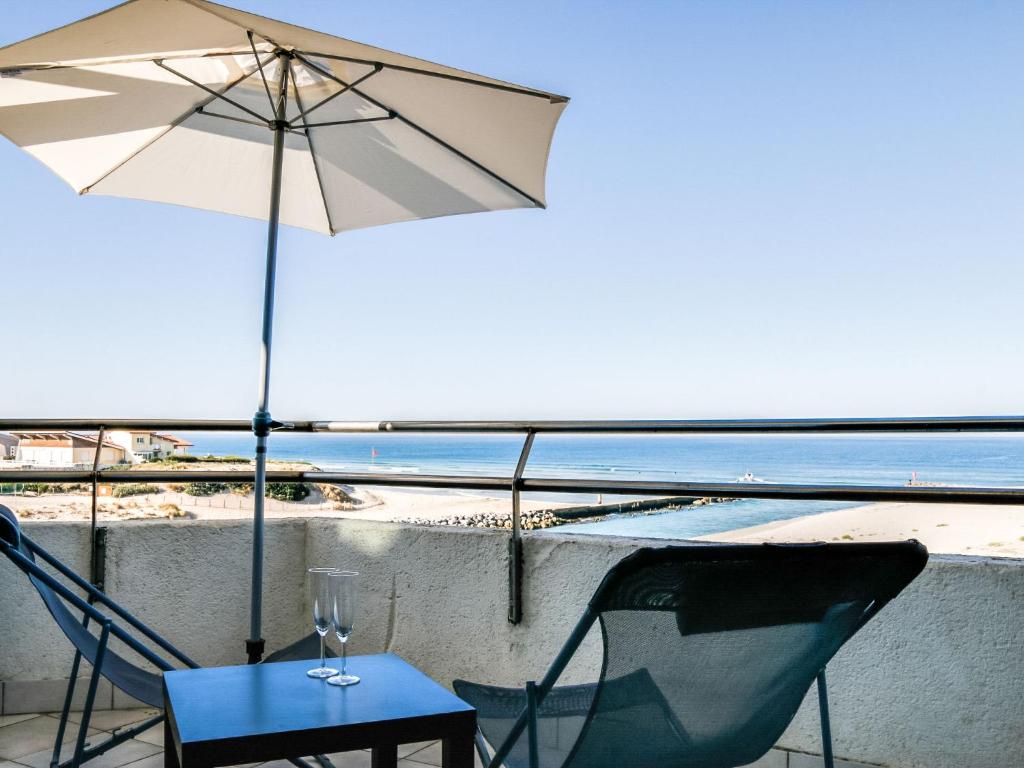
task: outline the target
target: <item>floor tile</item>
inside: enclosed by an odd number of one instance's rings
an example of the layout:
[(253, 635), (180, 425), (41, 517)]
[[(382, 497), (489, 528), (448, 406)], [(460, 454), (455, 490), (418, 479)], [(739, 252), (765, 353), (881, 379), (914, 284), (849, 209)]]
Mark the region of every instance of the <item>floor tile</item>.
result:
[[(824, 759), (819, 755), (814, 755), (792, 752), (789, 756), (789, 768), (823, 768), (824, 764)], [(834, 760), (836, 768), (877, 768), (877, 766), (872, 766), (867, 764), (839, 759)]]
[(141, 741), (163, 748), (164, 742), (164, 728), (162, 723), (137, 735), (134, 739)]
[[(105, 731), (109, 731), (156, 716), (161, 711), (156, 709), (133, 709), (129, 710), (110, 710), (93, 712), (90, 719), (90, 727)], [(69, 721), (81, 723), (82, 713), (69, 713)]]
[[(66, 696), (67, 680), (18, 681), (4, 682), (4, 714), (41, 713), (59, 711), (62, 707)], [(112, 687), (109, 681), (100, 679), (94, 704), (94, 711), (111, 709)], [(89, 684), (88, 679), (80, 679), (75, 688), (72, 709), (81, 711), (87, 696)]]
[(16, 715), (10, 715), (0, 716), (0, 727), (2, 727), (27, 720), (37, 716), (34, 714), (20, 714)]
[[(39, 716), (0, 728), (0, 760), (14, 760), (22, 763), (26, 755), (31, 755), (42, 750), (52, 750), (59, 724), (57, 718), (46, 716)], [(74, 723), (69, 723), (65, 732), (65, 743), (76, 738), (79, 726)], [(90, 736), (99, 732), (91, 728), (88, 732)]]
[[(398, 768), (424, 768), (428, 765), (435, 766), (440, 766), (440, 763), (429, 764), (415, 761), (410, 758), (406, 758), (398, 761)], [(474, 764), (476, 768), (483, 768), (482, 764), (478, 755), (474, 755)]]
[[(354, 752), (334, 753), (327, 756), (337, 768), (370, 768), (371, 764), (370, 751), (352, 751)], [(260, 764), (253, 768), (294, 768), (293, 764), (286, 760), (276, 760)], [(309, 756), (303, 758), (315, 768), (320, 768), (320, 764)]]
[[(328, 759), (333, 763), (336, 768), (369, 768), (371, 764), (371, 755), (369, 751), (352, 751), (341, 753), (334, 753), (327, 755)], [(319, 764), (311, 759), (310, 762), (314, 768), (319, 768)]]
[(402, 756), (400, 752), (400, 757), (419, 763), (434, 766), (441, 766), (442, 746), (440, 741), (424, 746), (420, 749)]
[[(163, 751), (161, 750), (155, 754), (127, 764), (124, 768), (163, 768), (164, 764), (164, 760)], [(85, 767), (88, 768), (88, 762)]]
[(440, 741), (429, 741), (427, 742), (419, 742), (399, 745), (397, 754), (399, 759), (403, 759), (436, 745), (439, 755), (440, 753)]
[(132, 697), (115, 687), (112, 691), (112, 704), (111, 708), (116, 709), (134, 709), (145, 708), (152, 705), (138, 700)]
[[(426, 766), (441, 766), (442, 752), (441, 742), (434, 742), (434, 743), (422, 749), (411, 754), (398, 763), (404, 765), (408, 768), (423, 768)], [(479, 768), (482, 766), (478, 753), (474, 750), (475, 765)]]
[[(136, 740), (129, 740), (109, 751), (91, 760), (86, 764), (88, 768), (118, 768), (132, 762), (157, 754), (162, 754), (162, 748)], [(51, 756), (51, 749), (47, 748), (31, 755), (19, 758), (18, 762), (30, 768), (48, 768)], [(73, 753), (73, 744), (69, 744), (62, 751), (61, 759), (69, 759)], [(100, 734), (94, 741), (98, 742), (106, 738), (108, 734)]]
[(772, 748), (766, 754), (756, 761), (745, 766), (742, 768), (787, 768), (788, 762), (788, 756), (785, 751)]

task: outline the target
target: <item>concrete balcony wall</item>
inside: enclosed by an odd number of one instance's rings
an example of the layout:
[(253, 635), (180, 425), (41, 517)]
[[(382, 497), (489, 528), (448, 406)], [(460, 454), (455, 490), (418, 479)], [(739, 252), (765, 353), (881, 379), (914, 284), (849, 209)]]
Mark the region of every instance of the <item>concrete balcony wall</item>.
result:
[[(606, 569), (639, 546), (663, 546), (664, 541), (541, 533), (527, 534), (525, 546), (525, 621), (515, 628), (506, 623), (506, 535), (501, 532), (420, 527), (352, 520), (312, 519), (268, 523), (264, 629), (270, 650), (309, 632), (303, 578), (307, 565), (337, 565), (362, 572), (362, 604), (351, 648), (355, 654), (393, 650), (447, 685), (454, 677), (516, 685), (542, 676)], [(1024, 561), (935, 556), (919, 579), (842, 650), (829, 668), (836, 755), (850, 760), (906, 768), (1002, 768), (1017, 761), (1024, 739), (1024, 651), (1020, 606), (1024, 591)], [(107, 571), (110, 593), (203, 664), (242, 663), (247, 632), (250, 524), (243, 522), (118, 523), (109, 525)], [(8, 563), (0, 561), (0, 681), (58, 680), (66, 675), (72, 656), (32, 590)], [(28, 533), (84, 571), (87, 563), (87, 525), (39, 523), (25, 525)], [(815, 764), (795, 753), (820, 753), (816, 698), (811, 695), (778, 746), (794, 751), (788, 763)], [(600, 658), (596, 636), (589, 638), (589, 659), (569, 670), (568, 679), (588, 679)]]
[[(137, 522), (107, 524), (106, 586), (109, 595), (203, 666), (245, 663), (244, 641), (248, 635), (252, 523), (239, 520), (213, 524), (188, 522)], [(0, 682), (67, 678), (74, 651), (56, 626), (27, 578), (5, 558), (0, 558)], [(269, 554), (265, 563), (264, 634), (282, 645), (297, 638), (304, 630), (306, 524), (303, 520), (278, 520), (267, 525), (266, 544)], [(83, 575), (89, 574), (89, 528), (86, 523), (28, 522), (22, 527), (28, 535)]]

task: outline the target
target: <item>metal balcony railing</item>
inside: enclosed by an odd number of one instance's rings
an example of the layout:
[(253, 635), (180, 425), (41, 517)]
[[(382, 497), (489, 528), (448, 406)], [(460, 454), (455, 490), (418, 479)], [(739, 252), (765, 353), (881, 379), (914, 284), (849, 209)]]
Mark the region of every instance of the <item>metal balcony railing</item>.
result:
[[(310, 471), (268, 471), (267, 482), (339, 484), (503, 491), (512, 493), (512, 528), (509, 543), (509, 620), (515, 623), (521, 619), (522, 537), (519, 502), (521, 492), (584, 493), (637, 496), (673, 496), (879, 502), (884, 501), (927, 503), (1024, 504), (1024, 488), (967, 486), (941, 487), (837, 484), (726, 483), (526, 477), (526, 470), (536, 434), (851, 434), (986, 432), (1024, 432), (1024, 416), (982, 416), (978, 417), (816, 419), (576, 421), (309, 421), (275, 422), (275, 430), (300, 433), (490, 433), (523, 434), (524, 442), (512, 476), (419, 475)], [(93, 576), (97, 575), (96, 540), (97, 484), (102, 483), (198, 481), (247, 482), (253, 473), (234, 470), (138, 470), (100, 469), (98, 448), (92, 469), (78, 470), (40, 469), (0, 469), (0, 483), (47, 482), (84, 482), (92, 484)], [(243, 420), (118, 419), (0, 419), (0, 431), (92, 431), (101, 435), (110, 430), (249, 432), (253, 423)]]

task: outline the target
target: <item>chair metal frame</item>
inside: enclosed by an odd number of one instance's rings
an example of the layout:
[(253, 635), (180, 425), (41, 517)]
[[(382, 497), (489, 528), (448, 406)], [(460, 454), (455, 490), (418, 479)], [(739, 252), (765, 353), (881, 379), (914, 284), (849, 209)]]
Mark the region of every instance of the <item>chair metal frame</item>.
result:
[[(482, 763), (489, 768), (500, 768), (524, 730), (528, 730), (530, 768), (539, 768), (537, 729), (538, 710), (550, 692), (599, 616), (598, 612), (588, 605), (579, 621), (540, 682), (528, 681), (525, 686), (526, 705), (505, 740), (490, 756), (487, 744), (479, 728), (476, 734), (476, 746)], [(834, 763), (825, 668), (821, 668), (816, 678), (824, 764), (825, 768), (835, 768)], [(882, 606), (875, 604), (864, 614), (861, 626)]]
[[(86, 736), (94, 707), (99, 682), (110, 637), (115, 637), (163, 672), (176, 668), (172, 664), (127, 632), (117, 621), (125, 622), (187, 667), (198, 668), (198, 664), (105, 594), (76, 573), (19, 529), (19, 539), (33, 556), (39, 557), (87, 594), (88, 600), (82, 598), (13, 545), (0, 538), (0, 550), (27, 575), (41, 582), (69, 604), (83, 613), (83, 628), (94, 622), (101, 626), (95, 661), (89, 682), (73, 756), (64, 762), (60, 762), (60, 753), (72, 704), (83, 653), (76, 647), (50, 765), (51, 768), (78, 768), (82, 763), (99, 756), (138, 734), (162, 722), (165, 716), (161, 714), (125, 729), (119, 729), (111, 738), (93, 746), (86, 746)], [(97, 604), (109, 610), (105, 612), (97, 608)]]
[[(18, 545), (10, 543), (0, 536), (0, 551), (28, 576), (41, 582), (72, 606), (83, 613), (82, 626), (87, 628), (92, 621), (101, 626), (96, 654), (84, 704), (73, 756), (61, 763), (60, 756), (83, 654), (81, 649), (76, 648), (49, 768), (75, 768), (164, 721), (166, 714), (162, 713), (126, 728), (116, 729), (110, 738), (93, 746), (87, 745), (86, 736), (94, 708), (97, 691), (110, 638), (115, 637), (163, 672), (177, 669), (174, 665), (137, 639), (116, 622), (123, 621), (186, 667), (195, 669), (201, 666), (99, 589), (80, 576), (28, 536), (17, 525), (16, 532), (19, 543), (24, 544), (33, 557), (28, 557), (21, 552)], [(81, 597), (33, 560), (37, 556), (86, 593), (87, 599)], [(334, 768), (327, 756), (317, 755), (316, 760), (325, 768)], [(298, 758), (289, 760), (298, 768), (311, 768), (310, 763)], [(101, 611), (96, 604), (107, 608), (108, 612)]]

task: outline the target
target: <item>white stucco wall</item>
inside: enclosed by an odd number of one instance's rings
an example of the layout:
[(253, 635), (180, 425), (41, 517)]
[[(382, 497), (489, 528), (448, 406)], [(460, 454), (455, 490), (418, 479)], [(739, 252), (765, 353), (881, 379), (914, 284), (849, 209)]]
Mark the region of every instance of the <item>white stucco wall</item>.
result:
[(68, 466), (75, 463), (72, 446), (62, 447), (30, 446), (23, 443), (18, 446), (17, 459), (19, 461), (47, 466)]
[[(455, 676), (510, 685), (541, 677), (606, 569), (639, 546), (662, 546), (666, 542), (550, 533), (528, 534), (525, 549), (525, 621), (515, 628), (506, 623), (506, 536), (500, 532), (430, 528), (349, 520), (269, 521), (268, 526), (264, 617), (269, 649), (308, 633), (303, 580), (307, 565), (334, 565), (362, 572), (362, 607), (352, 643), (353, 652), (395, 651), (447, 685)], [(934, 557), (921, 577), (842, 650), (829, 668), (836, 755), (901, 768), (1005, 768), (1019, 757), (1024, 739), (1024, 638), (1021, 626), (1024, 561)], [(204, 664), (241, 663), (248, 626), (249, 523), (184, 522), (110, 524), (107, 570), (110, 592)], [(71, 657), (34, 594), (8, 563), (0, 561), (0, 680), (37, 680), (64, 676)], [(86, 565), (86, 525), (29, 523), (26, 530), (83, 569)], [(798, 751), (820, 752), (815, 698), (811, 697), (779, 744)], [(588, 662), (597, 662), (596, 644)]]
[[(74, 447), (73, 452), (73, 463), (91, 466), (95, 458), (95, 446), (87, 446)], [(125, 455), (123, 451), (113, 447), (103, 447), (101, 450), (100, 462), (101, 466), (107, 466), (119, 463), (123, 459)]]

